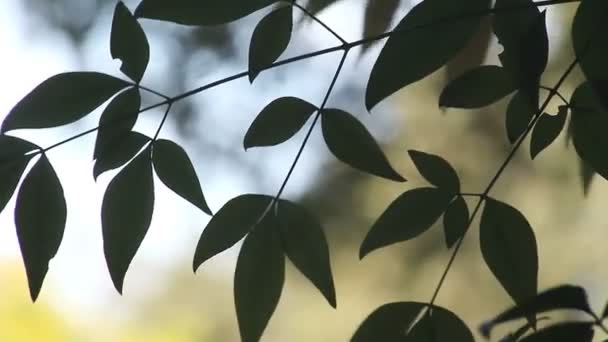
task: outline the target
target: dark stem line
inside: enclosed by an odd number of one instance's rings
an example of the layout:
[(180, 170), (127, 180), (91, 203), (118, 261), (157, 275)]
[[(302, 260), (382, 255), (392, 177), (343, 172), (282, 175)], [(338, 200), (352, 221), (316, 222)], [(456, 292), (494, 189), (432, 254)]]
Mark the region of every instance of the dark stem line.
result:
[(485, 196), (481, 193), (460, 193), (457, 195), (464, 197), (477, 197), (482, 198)]
[(554, 92), (557, 97), (567, 106), (569, 106), (569, 101), (558, 91), (550, 87), (540, 85), (539, 88), (545, 90), (549, 92), (549, 93)]
[(340, 41), (343, 45), (347, 45), (349, 43), (348, 42), (326, 24), (322, 21), (315, 15), (302, 6), (297, 3), (296, 0), (291, 1), (292, 6), (297, 8), (303, 12), (306, 15), (321, 26), (332, 35)]
[(157, 140), (161, 130), (162, 129), (169, 114), (173, 103), (171, 102), (170, 102), (167, 107), (164, 114), (162, 119), (157, 129), (153, 138), (153, 142)]
[(137, 88), (148, 92), (164, 99), (165, 100), (169, 100), (172, 99), (168, 96), (162, 93), (147, 87), (143, 86), (140, 84), (133, 84), (133, 86), (137, 87)]

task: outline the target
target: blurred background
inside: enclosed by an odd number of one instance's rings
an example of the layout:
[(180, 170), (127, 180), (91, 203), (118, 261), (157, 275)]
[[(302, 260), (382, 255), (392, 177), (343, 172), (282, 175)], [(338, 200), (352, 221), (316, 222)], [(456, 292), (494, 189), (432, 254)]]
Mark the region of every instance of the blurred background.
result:
[[(391, 201), (407, 189), (425, 185), (405, 153), (411, 148), (444, 156), (460, 173), (465, 192), (481, 192), (511, 149), (506, 136), (504, 111), (509, 98), (478, 111), (444, 110), (437, 107), (439, 93), (447, 81), (478, 64), (496, 64), (499, 50), (487, 20), (467, 49), (446, 67), (396, 94), (369, 113), (364, 108), (364, 89), (380, 44), (363, 53), (352, 51), (329, 104), (350, 111), (366, 124), (394, 165), (410, 182), (398, 184), (355, 171), (331, 157), (317, 128), (287, 187), (284, 197), (300, 202), (320, 218), (329, 238), (339, 309), (332, 309), (313, 286), (288, 263), (286, 286), (278, 307), (266, 331), (263, 341), (346, 341), (370, 311), (389, 301), (428, 301), (450, 254), (444, 245), (441, 223), (417, 239), (382, 249), (359, 262), (357, 250), (366, 232)], [(232, 294), (232, 279), (238, 246), (210, 260), (194, 275), (190, 269), (195, 246), (209, 217), (156, 182), (157, 199), (151, 228), (127, 274), (123, 297), (114, 292), (103, 257), (99, 211), (104, 189), (116, 172), (107, 172), (95, 182), (92, 175), (93, 134), (52, 151), (49, 155), (63, 184), (68, 205), (68, 219), (63, 244), (53, 261), (37, 304), (30, 302), (12, 216), (14, 199), (0, 217), (0, 341), (70, 341), (171, 342), (239, 341)], [(340, 58), (340, 53), (322, 56), (263, 72), (251, 86), (245, 78), (213, 89), (176, 104), (161, 135), (181, 143), (192, 157), (210, 207), (216, 212), (228, 200), (242, 193), (276, 193), (303, 138), (303, 132), (278, 147), (244, 150), (241, 142), (250, 123), (264, 106), (278, 96), (297, 96), (319, 105)], [(596, 178), (585, 196), (579, 161), (564, 134), (532, 163), (525, 143), (491, 194), (524, 212), (538, 235), (541, 289), (563, 283), (581, 284), (589, 291), (592, 306), (600, 311), (608, 295), (605, 249), (598, 243), (606, 239), (605, 199), (608, 188), (605, 181)], [(1, 80), (0, 115), (5, 115), (21, 98), (42, 81), (56, 73), (78, 70), (100, 71), (119, 76), (120, 63), (110, 58), (109, 41), (114, 0), (1, 0), (0, 5)], [(171, 96), (246, 69), (250, 35), (265, 10), (226, 26), (195, 28), (147, 20), (141, 21), (151, 44), (151, 61), (142, 84)], [(481, 260), (475, 223), (436, 303), (457, 313), (472, 328), (512, 303)], [(548, 11), (551, 58), (542, 85), (552, 86), (573, 58), (569, 31), (576, 4), (553, 6)], [(348, 41), (362, 37), (366, 0), (312, 0), (309, 7)], [(297, 14), (298, 24), (285, 58), (338, 44), (335, 39), (319, 26)], [(41, 131), (20, 131), (16, 134), (45, 146), (98, 124), (100, 110), (69, 126)], [(163, 113), (152, 111), (141, 115), (135, 129), (152, 135)], [(402, 0), (394, 14), (380, 17), (392, 27), (417, 1)], [(567, 98), (583, 78), (577, 70), (561, 90)], [(143, 100), (149, 105), (159, 100), (151, 95)], [(124, 1), (132, 11), (138, 1)], [(554, 113), (560, 103), (555, 101), (548, 111)]]

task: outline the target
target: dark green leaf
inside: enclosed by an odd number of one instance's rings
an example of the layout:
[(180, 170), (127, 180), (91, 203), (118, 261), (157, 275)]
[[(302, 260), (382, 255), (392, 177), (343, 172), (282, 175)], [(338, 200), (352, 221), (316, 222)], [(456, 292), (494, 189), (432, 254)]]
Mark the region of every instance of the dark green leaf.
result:
[(193, 267), (194, 271), (205, 261), (214, 256), (229, 248), (245, 236), (261, 218), (272, 201), (272, 197), (264, 195), (250, 194), (245, 194), (232, 199), (225, 204), (212, 218), (203, 231), (197, 246), (193, 262)]
[(520, 342), (591, 342), (594, 336), (593, 323), (587, 322), (567, 322), (553, 325), (538, 331), (521, 339)]
[(104, 172), (123, 166), (133, 158), (143, 148), (145, 144), (149, 142), (150, 138), (137, 132), (131, 132), (111, 145), (108, 145), (96, 160), (93, 169), (93, 174), (95, 179)]
[(153, 143), (153, 163), (155, 172), (161, 181), (170, 189), (206, 213), (212, 216), (212, 213), (208, 206), (204, 197), (202, 189), (195, 170), (185, 150), (174, 142), (168, 140), (160, 139)]
[(144, 31), (136, 19), (121, 0), (116, 5), (112, 24), (111, 39), (111, 54), (114, 59), (119, 58), (122, 62), (121, 71), (133, 80), (139, 84), (146, 70), (149, 60), (149, 44)]
[(427, 311), (424, 315), (412, 328), (406, 335), (405, 341), (410, 342), (433, 342), (437, 341), (464, 342), (475, 342), (472, 333), (463, 321), (452, 312), (434, 305), (431, 311)]
[(584, 83), (577, 88), (571, 98), (571, 119), (573, 144), (578, 154), (585, 163), (589, 165), (592, 169), (603, 177), (608, 179), (608, 160), (605, 153), (608, 148), (608, 136), (606, 132), (608, 129), (608, 112), (603, 109), (593, 91), (589, 83)]
[(298, 132), (309, 118), (317, 109), (317, 107), (304, 100), (294, 97), (282, 97), (273, 101), (264, 108), (258, 115), (251, 125), (246, 134), (244, 140), (244, 148), (276, 145), (286, 141)]
[(27, 275), (31, 298), (34, 302), (38, 296), (48, 269), (49, 261), (56, 255), (62, 240), (66, 221), (67, 211), (65, 199), (61, 184), (53, 168), (45, 154), (42, 154), (40, 158), (32, 168), (25, 178), (18, 192), (14, 216), (18, 239)]
[(207, 0), (203, 1), (197, 0), (174, 0), (170, 1), (162, 0), (143, 0), (139, 5), (135, 11), (135, 16), (150, 19), (163, 20), (185, 25), (203, 25), (203, 26), (224, 24), (239, 19), (278, 1), (279, 0)]
[(277, 218), (281, 229), (284, 248), (287, 255), (293, 263), (321, 292), (332, 307), (336, 308), (336, 297), (330, 262), (329, 250), (324, 232), (320, 223), (317, 218), (310, 214), (305, 208), (285, 200), (281, 200), (279, 203)]
[(579, 158), (579, 162), (580, 176), (583, 189), (583, 194), (586, 196), (589, 192), (593, 179), (596, 173), (595, 172), (589, 165), (589, 164)]
[(147, 232), (151, 221), (154, 207), (154, 190), (151, 155), (151, 150), (149, 146), (135, 158), (110, 182), (104, 195), (101, 212), (101, 217), (105, 258), (114, 286), (118, 292), (122, 293), (124, 278), (128, 268)]
[(532, 133), (530, 147), (531, 158), (533, 159), (556, 139), (564, 127), (566, 121), (567, 109), (565, 110), (560, 110), (557, 115), (550, 115), (546, 113), (543, 113), (534, 127)]
[(355, 117), (348, 113), (337, 109), (325, 109), (322, 113), (322, 128), (323, 136), (329, 149), (338, 159), (355, 168), (372, 174), (392, 180), (402, 182), (406, 180), (395, 171), (373, 137), (367, 130)]
[(548, 38), (546, 24), (546, 11), (544, 11), (536, 16), (527, 33), (522, 40), (522, 48), (519, 57), (519, 68), (513, 78), (517, 81), (522, 92), (534, 108), (538, 108), (539, 102), (539, 88), (541, 76), (547, 66), (548, 56)]
[(331, 5), (339, 1), (340, 0), (309, 0), (307, 3), (306, 7), (311, 13), (315, 15), (319, 13), (330, 6)]
[(414, 321), (422, 310), (427, 306), (427, 304), (412, 302), (396, 302), (383, 305), (370, 314), (359, 326), (350, 342), (374, 342), (378, 341), (387, 342), (401, 342), (405, 340), (405, 334), (409, 327)]
[(451, 249), (455, 242), (462, 238), (468, 228), (469, 214), (467, 204), (462, 196), (457, 196), (450, 204), (446, 210), (443, 218), (445, 238), (447, 247)]
[(259, 22), (254, 31), (251, 39), (249, 51), (249, 79), (252, 83), (259, 73), (277, 60), (287, 47), (291, 38), (293, 22), (293, 8), (289, 5), (284, 5), (270, 13)]
[(29, 156), (24, 154), (38, 148), (37, 146), (29, 142), (16, 137), (4, 135), (0, 135), (0, 212), (3, 211), (13, 194), (23, 173), (31, 158), (30, 154)]
[(94, 159), (98, 158), (102, 155), (108, 153), (113, 147), (129, 134), (136, 122), (141, 103), (140, 91), (136, 88), (131, 88), (116, 96), (108, 105), (105, 109), (100, 118), (94, 153)]
[[(476, 33), (483, 16), (479, 15), (471, 16), (462, 16), (466, 14), (480, 12), (489, 8), (491, 2), (487, 0), (452, 1), (436, 0), (425, 0), (416, 5), (401, 21), (395, 29), (400, 32), (391, 36), (382, 50), (372, 69), (366, 92), (366, 105), (369, 111), (381, 101), (398, 90), (425, 77), (442, 66), (458, 53), (468, 42), (471, 37)], [(453, 20), (447, 18), (458, 18)]]
[(10, 112), (2, 124), (1, 133), (15, 129), (30, 128), (46, 128), (59, 126), (71, 123), (85, 116), (123, 88), (127, 87), (129, 83), (109, 75), (95, 72), (70, 72), (56, 75), (44, 81), (23, 98)]
[[(400, 0), (385, 0), (381, 1), (373, 0), (368, 0), (365, 13), (365, 17), (363, 33), (363, 37), (372, 37), (384, 33), (389, 27), (400, 4)], [(362, 46), (362, 53), (363, 53), (374, 43), (367, 43)]]
[(472, 108), (478, 108), (490, 105), (516, 90), (517, 86), (512, 80), (506, 69), (498, 66), (490, 65), (484, 65), (468, 71), (458, 77), (449, 83), (444, 89), (440, 96), (439, 103), (439, 107)]
[(260, 340), (264, 330), (278, 303), (284, 283), (285, 259), (274, 215), (266, 215), (246, 237), (238, 257), (234, 279), (234, 293), (238, 323), (242, 342), (256, 342)]
[(533, 116), (536, 114), (537, 110), (531, 106), (530, 102), (528, 101), (523, 93), (518, 91), (511, 99), (508, 105), (506, 115), (506, 126), (508, 139), (513, 144), (526, 130)]
[(460, 181), (456, 172), (446, 160), (439, 156), (414, 150), (409, 150), (408, 152), (416, 167), (423, 177), (432, 184), (449, 192), (458, 193), (460, 192)]
[(515, 302), (519, 304), (536, 295), (537, 291), (538, 259), (536, 240), (533, 231), (525, 217), (516, 209), (505, 203), (488, 198), (481, 218), (480, 229), (480, 245), (483, 258), (492, 272)]
[(579, 286), (563, 285), (546, 290), (527, 300), (503, 312), (490, 321), (483, 324), (481, 329), (485, 337), (489, 337), (491, 329), (496, 325), (510, 320), (533, 316), (540, 313), (553, 310), (564, 309), (570, 309), (579, 310), (591, 314), (592, 312), (587, 299), (587, 295), (585, 290)]
[(416, 237), (430, 228), (444, 211), (450, 202), (454, 195), (441, 189), (433, 188), (418, 188), (406, 192), (401, 195), (394, 201), (390, 205), (374, 224), (368, 233), (360, 249), (360, 257), (362, 258), (372, 251), (385, 246), (395, 243), (408, 240)]

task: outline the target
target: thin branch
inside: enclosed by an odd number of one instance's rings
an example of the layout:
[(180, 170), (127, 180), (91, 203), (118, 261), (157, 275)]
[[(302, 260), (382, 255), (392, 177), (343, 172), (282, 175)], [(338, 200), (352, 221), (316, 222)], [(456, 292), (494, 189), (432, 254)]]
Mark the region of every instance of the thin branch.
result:
[(165, 100), (170, 100), (170, 97), (160, 92), (154, 90), (150, 88), (143, 86), (140, 84), (132, 84), (137, 88), (148, 92), (162, 98)]
[(162, 119), (156, 131), (154, 136), (153, 141), (155, 141), (157, 140), (161, 130), (167, 118), (173, 103), (171, 102), (170, 102), (167, 107), (164, 114)]
[(300, 5), (294, 0), (290, 2), (292, 6), (297, 8), (300, 10), (314, 21), (320, 25), (327, 31), (340, 41), (343, 45), (347, 45), (349, 43), (348, 42), (321, 20), (315, 15), (309, 11), (304, 7)]
[(540, 84), (539, 88), (547, 91), (551, 93), (552, 92), (554, 92), (557, 97), (567, 106), (569, 106), (569, 101), (558, 91), (553, 89), (553, 88), (541, 85)]

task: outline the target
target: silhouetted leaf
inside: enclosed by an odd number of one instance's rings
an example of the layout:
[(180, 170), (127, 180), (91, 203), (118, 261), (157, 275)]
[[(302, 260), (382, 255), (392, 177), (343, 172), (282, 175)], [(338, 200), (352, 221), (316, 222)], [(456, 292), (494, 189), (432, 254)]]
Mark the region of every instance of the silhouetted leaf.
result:
[(521, 339), (520, 342), (592, 342), (594, 333), (593, 328), (593, 323), (587, 322), (567, 322), (565, 323), (556, 324), (540, 330), (529, 335)]
[(99, 127), (95, 144), (94, 159), (98, 158), (102, 155), (107, 153), (110, 149), (128, 135), (136, 122), (141, 103), (140, 91), (136, 88), (131, 88), (114, 97), (105, 109), (100, 118)]
[(530, 102), (528, 101), (523, 93), (518, 91), (511, 99), (508, 105), (506, 115), (506, 126), (508, 139), (513, 144), (526, 130), (533, 116), (536, 114), (537, 110), (531, 106)]
[(332, 307), (336, 308), (336, 297), (330, 262), (329, 250), (324, 232), (320, 223), (317, 218), (312, 215), (304, 208), (298, 205), (282, 199), (279, 203), (277, 217), (282, 233), (282, 238), (285, 251), (288, 257), (293, 263), (321, 292)]
[(360, 257), (362, 258), (372, 251), (385, 246), (395, 243), (408, 240), (416, 237), (430, 228), (444, 211), (450, 202), (454, 195), (453, 194), (437, 188), (417, 188), (404, 193), (394, 200), (374, 224), (368, 233), (360, 248)]
[(66, 221), (67, 211), (65, 199), (61, 184), (55, 172), (46, 155), (42, 154), (40, 158), (25, 177), (17, 195), (14, 217), (21, 252), (25, 266), (31, 298), (34, 302), (38, 296), (47, 273), (50, 260), (56, 255), (62, 240)]
[(588, 164), (592, 169), (603, 177), (608, 179), (608, 160), (605, 153), (608, 148), (608, 136), (606, 132), (608, 129), (608, 112), (603, 109), (593, 91), (589, 83), (584, 83), (577, 88), (573, 94), (571, 100), (571, 120), (573, 144), (578, 154), (584, 162)]
[(350, 342), (374, 342), (378, 341), (387, 342), (401, 342), (405, 340), (405, 334), (407, 330), (427, 304), (412, 302), (395, 302), (382, 305), (369, 315), (359, 326)]
[(317, 109), (317, 107), (304, 100), (294, 97), (282, 97), (273, 101), (264, 108), (258, 115), (251, 125), (246, 134), (244, 140), (244, 145), (245, 149), (252, 147), (277, 145), (289, 139), (296, 134), (310, 117)]
[(550, 115), (546, 113), (543, 113), (534, 127), (532, 133), (530, 147), (531, 158), (533, 159), (542, 151), (547, 147), (557, 138), (564, 127), (566, 120), (567, 112), (567, 108), (566, 111), (561, 110), (555, 115)]
[(534, 108), (538, 108), (539, 102), (539, 92), (540, 78), (546, 67), (548, 59), (548, 38), (546, 24), (546, 11), (543, 11), (535, 18), (526, 34), (524, 35), (521, 43), (522, 46), (519, 57), (519, 65), (520, 69), (515, 72), (515, 75), (511, 74), (518, 83), (522, 93), (524, 94)]
[(149, 146), (137, 156), (123, 169), (117, 175), (109, 184), (103, 198), (101, 213), (101, 217), (105, 258), (114, 286), (118, 292), (122, 293), (124, 278), (129, 266), (148, 230), (154, 209), (154, 190), (151, 155), (151, 150)]
[(583, 189), (583, 193), (585, 197), (589, 192), (593, 179), (596, 173), (595, 172), (585, 161), (579, 158), (579, 162), (580, 176)]
[(516, 303), (521, 303), (537, 294), (538, 258), (536, 240), (533, 231), (525, 217), (516, 209), (505, 203), (488, 198), (481, 218), (480, 229), (480, 245), (483, 258), (492, 272)]
[(107, 171), (123, 166), (133, 158), (151, 139), (143, 134), (136, 132), (130, 132), (113, 143), (108, 145), (96, 160), (94, 166), (93, 171), (94, 179), (96, 180), (98, 176)]
[(355, 168), (375, 175), (381, 177), (396, 181), (402, 182), (406, 180), (395, 171), (373, 137), (367, 130), (355, 117), (348, 113), (338, 109), (324, 109), (322, 112), (322, 128), (323, 136), (329, 149), (338, 159)]
[(471, 332), (464, 322), (452, 312), (439, 307), (433, 306), (431, 311), (427, 311), (424, 315), (412, 328), (406, 335), (405, 341), (410, 342), (437, 342), (441, 341), (460, 342), (474, 342), (474, 338)]
[(262, 19), (255, 28), (251, 39), (249, 51), (249, 79), (251, 83), (263, 69), (275, 62), (286, 49), (291, 38), (293, 22), (293, 8), (289, 5), (285, 5), (273, 11)]
[(455, 242), (462, 238), (468, 227), (469, 215), (467, 204), (462, 196), (458, 196), (450, 203), (446, 210), (443, 218), (445, 238), (447, 247), (451, 249)]
[(239, 19), (278, 1), (279, 0), (207, 0), (203, 1), (197, 0), (143, 0), (138, 6), (135, 12), (135, 16), (150, 19), (169, 21), (185, 25), (204, 25), (202, 26), (224, 24)]
[(120, 90), (127, 87), (129, 83), (109, 75), (95, 72), (71, 72), (54, 75), (40, 84), (35, 88), (18, 103), (12, 109), (2, 124), (1, 133), (16, 129), (29, 128), (46, 128), (59, 126), (71, 123), (80, 119), (88, 114)]
[(460, 181), (456, 172), (446, 160), (439, 156), (414, 150), (409, 150), (408, 152), (416, 167), (423, 177), (430, 183), (449, 192), (458, 193), (460, 192)]
[(481, 330), (485, 337), (489, 337), (491, 329), (496, 325), (510, 320), (533, 316), (543, 312), (560, 309), (570, 309), (579, 310), (591, 314), (592, 312), (587, 299), (587, 295), (584, 289), (578, 286), (566, 285), (551, 288), (542, 292), (531, 298), (503, 312), (491, 320), (483, 324)]
[(608, 316), (608, 301), (605, 305), (600, 318), (603, 319), (607, 318)]
[(29, 142), (16, 137), (4, 135), (0, 135), (0, 212), (3, 211), (13, 194), (32, 156), (25, 154), (38, 148), (37, 146)]
[(472, 108), (478, 108), (490, 105), (516, 90), (517, 86), (511, 79), (506, 69), (493, 65), (484, 65), (468, 71), (458, 77), (452, 81), (445, 87), (440, 96), (439, 103), (439, 107)]
[(234, 198), (227, 202), (212, 218), (203, 231), (196, 248), (193, 263), (194, 272), (205, 261), (214, 256), (229, 248), (245, 236), (260, 219), (272, 201), (272, 197), (264, 195), (250, 194), (246, 194)]
[(398, 90), (425, 77), (445, 64), (463, 48), (476, 32), (483, 16), (479, 15), (473, 16), (469, 13), (481, 12), (489, 7), (491, 1), (485, 0), (455, 1), (433, 0), (425, 0), (416, 5), (401, 21), (395, 29), (400, 32), (392, 35), (386, 43), (372, 69), (366, 92), (366, 105), (369, 111), (378, 103)]
[(136, 19), (121, 0), (116, 5), (112, 24), (111, 39), (111, 54), (114, 59), (119, 58), (122, 62), (121, 71), (133, 80), (139, 84), (146, 70), (149, 60), (149, 44), (145, 33)]
[(161, 181), (169, 188), (177, 194), (208, 214), (213, 215), (207, 204), (199, 181), (195, 170), (185, 150), (174, 142), (168, 140), (160, 139), (153, 143), (153, 163), (155, 172)]
[[(395, 14), (395, 13), (399, 6), (401, 0), (385, 0), (381, 1), (373, 0), (368, 0), (365, 13), (365, 17), (363, 33), (363, 38), (372, 37), (384, 33), (389, 27)], [(367, 50), (373, 43), (367, 43), (362, 46), (362, 53), (366, 52)]]
[(278, 303), (284, 283), (285, 260), (277, 225), (273, 215), (266, 215), (246, 237), (238, 257), (234, 279), (234, 294), (237, 316), (242, 342), (258, 342)]

